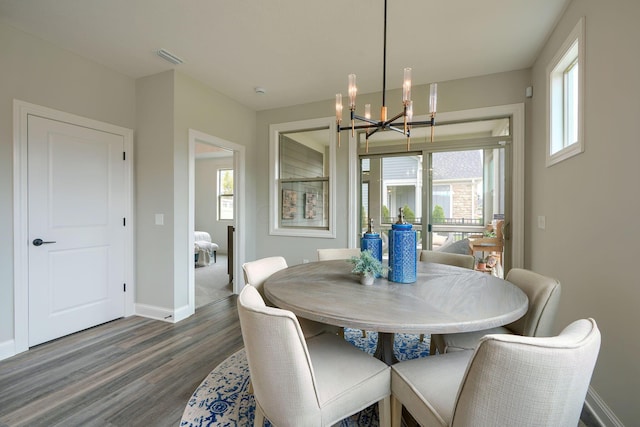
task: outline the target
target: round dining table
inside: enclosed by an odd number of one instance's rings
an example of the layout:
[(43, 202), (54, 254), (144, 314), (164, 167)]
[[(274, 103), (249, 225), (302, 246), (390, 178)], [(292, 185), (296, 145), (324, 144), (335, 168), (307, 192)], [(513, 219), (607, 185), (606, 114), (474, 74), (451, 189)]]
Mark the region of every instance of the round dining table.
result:
[(293, 312), (297, 316), (332, 325), (378, 332), (378, 340), (375, 356), (390, 365), (397, 362), (393, 352), (394, 333), (429, 334), (444, 334), (482, 330), (504, 325), (517, 320), (525, 314), (528, 308), (528, 300), (524, 292), (510, 282), (485, 273), (458, 267), (434, 263), (418, 262), (416, 282), (410, 284), (391, 282), (384, 278), (377, 278), (372, 285), (361, 285), (359, 276), (351, 272), (352, 266), (347, 260), (333, 260), (308, 263), (292, 266), (275, 273), (264, 282), (265, 296), (276, 306)]

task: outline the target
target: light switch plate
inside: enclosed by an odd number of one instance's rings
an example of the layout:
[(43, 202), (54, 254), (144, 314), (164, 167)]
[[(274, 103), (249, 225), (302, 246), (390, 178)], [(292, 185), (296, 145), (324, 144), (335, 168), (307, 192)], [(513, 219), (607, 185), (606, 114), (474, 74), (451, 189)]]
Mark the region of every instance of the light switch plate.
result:
[(163, 225), (164, 223), (164, 215), (162, 214), (155, 214), (155, 225)]
[(538, 216), (538, 228), (541, 229), (545, 229), (546, 227), (546, 217), (544, 216)]

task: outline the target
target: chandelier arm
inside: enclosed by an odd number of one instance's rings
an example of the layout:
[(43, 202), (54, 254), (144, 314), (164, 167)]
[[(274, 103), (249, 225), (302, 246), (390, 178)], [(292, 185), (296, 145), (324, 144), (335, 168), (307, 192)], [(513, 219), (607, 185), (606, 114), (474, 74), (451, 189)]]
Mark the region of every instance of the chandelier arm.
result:
[[(358, 125), (354, 126), (354, 129), (368, 129), (375, 128), (375, 132), (372, 131), (369, 135), (370, 135), (380, 130), (387, 129), (396, 131), (404, 134), (404, 130), (399, 127), (404, 126), (403, 122), (388, 123), (378, 122), (371, 120), (363, 119), (363, 121), (366, 121), (371, 124)], [(407, 125), (411, 127), (426, 127), (435, 126), (435, 120), (431, 120), (427, 121), (423, 121), (407, 122)], [(350, 126), (340, 126), (336, 128), (339, 131), (350, 130), (353, 128)]]
[(370, 132), (367, 131), (366, 134), (366, 138), (368, 142), (369, 137), (377, 132), (383, 128), (377, 127)]
[(381, 122), (368, 118), (357, 115), (354, 115), (354, 118), (360, 121), (363, 121), (371, 124), (372, 125), (379, 126)]
[[(435, 126), (435, 119), (429, 119), (431, 120), (423, 121), (419, 121), (407, 122), (407, 125), (413, 127), (424, 127)], [(402, 126), (405, 124), (402, 122), (398, 122), (394, 123), (390, 123), (390, 126)]]
[[(405, 133), (404, 128), (401, 128), (397, 127), (393, 124), (389, 123), (388, 125), (384, 127), (384, 129), (391, 130), (395, 131), (404, 135), (407, 136), (407, 133)], [(399, 125), (404, 126), (403, 122)]]
[[(376, 123), (372, 125), (368, 124), (364, 125), (358, 125), (354, 126), (355, 131), (356, 130), (362, 129), (369, 130), (367, 129), (377, 128), (375, 129), (380, 130), (383, 128), (377, 124), (379, 123)], [(344, 126), (336, 129), (338, 129), (338, 131), (350, 130), (353, 128), (350, 126)]]
[(386, 121), (385, 120), (385, 124), (391, 124), (396, 120), (400, 118), (405, 116), (406, 115), (402, 112), (403, 113), (398, 113), (397, 115), (390, 119)]

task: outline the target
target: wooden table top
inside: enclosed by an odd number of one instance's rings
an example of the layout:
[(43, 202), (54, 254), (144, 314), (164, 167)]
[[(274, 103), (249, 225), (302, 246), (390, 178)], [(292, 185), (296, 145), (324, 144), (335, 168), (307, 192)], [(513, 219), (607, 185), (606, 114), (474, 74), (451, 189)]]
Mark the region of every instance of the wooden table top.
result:
[(265, 294), (270, 301), (277, 306), (294, 312), (298, 316), (333, 325), (382, 332), (427, 333), (452, 333), (482, 330), (507, 324), (523, 316), (528, 308), (528, 300), (524, 292), (509, 282), (487, 274), (467, 269), (441, 264), (418, 262), (417, 283), (405, 284), (390, 282), (383, 278), (377, 278), (372, 286), (361, 285), (358, 275), (351, 273), (351, 264), (344, 260), (333, 260), (296, 265), (273, 274), (264, 284)]

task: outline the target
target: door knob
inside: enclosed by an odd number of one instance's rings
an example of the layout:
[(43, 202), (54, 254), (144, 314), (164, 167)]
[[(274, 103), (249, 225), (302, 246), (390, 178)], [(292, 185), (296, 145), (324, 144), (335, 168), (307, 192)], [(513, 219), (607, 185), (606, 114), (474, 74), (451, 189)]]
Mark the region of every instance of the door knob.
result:
[(48, 244), (57, 243), (54, 241), (43, 241), (43, 240), (39, 238), (35, 238), (37, 239), (34, 239), (32, 243), (33, 243), (34, 246), (40, 246), (44, 244)]

